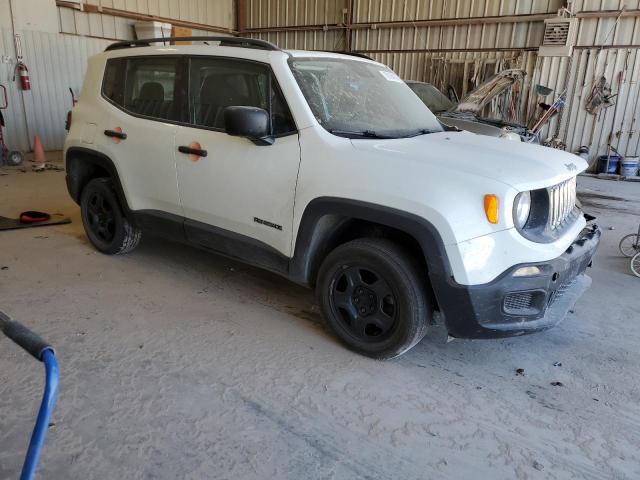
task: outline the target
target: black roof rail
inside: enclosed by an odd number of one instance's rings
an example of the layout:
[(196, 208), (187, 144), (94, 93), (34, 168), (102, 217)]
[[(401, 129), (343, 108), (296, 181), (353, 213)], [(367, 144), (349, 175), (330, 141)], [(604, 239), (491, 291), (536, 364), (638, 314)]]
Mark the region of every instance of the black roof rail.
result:
[(129, 41), (122, 41), (110, 44), (104, 51), (109, 51), (129, 48), (149, 46), (153, 43), (160, 43), (169, 44), (174, 41), (198, 41), (205, 42), (209, 41), (216, 42), (220, 42), (220, 46), (232, 46), (236, 47), (260, 49), (274, 51), (281, 51), (280, 48), (272, 43), (263, 40), (241, 37), (217, 36), (195, 36), (191, 37), (171, 37), (133, 40)]

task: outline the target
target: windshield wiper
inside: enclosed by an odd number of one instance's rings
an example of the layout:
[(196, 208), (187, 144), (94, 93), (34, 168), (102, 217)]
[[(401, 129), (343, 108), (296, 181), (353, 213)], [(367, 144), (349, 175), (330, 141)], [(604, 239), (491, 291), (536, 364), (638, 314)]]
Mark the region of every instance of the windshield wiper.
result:
[(382, 135), (378, 134), (374, 131), (370, 130), (358, 131), (350, 131), (335, 129), (329, 129), (328, 131), (333, 134), (341, 136), (350, 137), (377, 138), (375, 139), (386, 139), (397, 138), (395, 137)]
[(405, 135), (399, 138), (410, 138), (422, 135), (437, 133), (441, 131), (439, 130), (425, 129), (418, 129), (417, 131), (413, 132), (410, 134)]

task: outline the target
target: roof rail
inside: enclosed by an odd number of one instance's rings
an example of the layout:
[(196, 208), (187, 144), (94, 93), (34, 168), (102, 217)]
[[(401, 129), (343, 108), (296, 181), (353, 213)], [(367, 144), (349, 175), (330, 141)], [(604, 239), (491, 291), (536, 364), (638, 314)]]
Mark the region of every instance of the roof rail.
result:
[(220, 42), (220, 46), (229, 46), (277, 51), (282, 51), (279, 47), (267, 41), (257, 39), (241, 37), (217, 36), (194, 36), (190, 37), (172, 37), (134, 40), (128, 41), (122, 41), (110, 44), (105, 50), (106, 51), (137, 47), (149, 46), (153, 43), (160, 43), (169, 44), (173, 41), (200, 41), (205, 42), (209, 41), (216, 42)]

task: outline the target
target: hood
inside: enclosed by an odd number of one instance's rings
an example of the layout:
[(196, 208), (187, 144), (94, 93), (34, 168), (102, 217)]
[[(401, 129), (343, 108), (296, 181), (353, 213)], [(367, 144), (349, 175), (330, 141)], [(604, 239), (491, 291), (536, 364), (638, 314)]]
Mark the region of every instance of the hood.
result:
[(485, 82), (465, 96), (455, 108), (452, 112), (469, 112), (475, 114), (479, 114), (486, 105), (499, 95), (503, 93), (515, 83), (523, 79), (527, 73), (523, 70), (519, 69), (509, 69), (501, 72)]
[(537, 145), (505, 141), (498, 138), (477, 135), (466, 132), (441, 132), (409, 138), (388, 140), (351, 140), (355, 148), (367, 151), (376, 156), (383, 155), (387, 160), (398, 164), (400, 169), (405, 162), (420, 163), (424, 172), (447, 173), (453, 181), (461, 173), (483, 177), (506, 184), (520, 191), (531, 190), (551, 186), (575, 176), (589, 166), (582, 158), (566, 152)]

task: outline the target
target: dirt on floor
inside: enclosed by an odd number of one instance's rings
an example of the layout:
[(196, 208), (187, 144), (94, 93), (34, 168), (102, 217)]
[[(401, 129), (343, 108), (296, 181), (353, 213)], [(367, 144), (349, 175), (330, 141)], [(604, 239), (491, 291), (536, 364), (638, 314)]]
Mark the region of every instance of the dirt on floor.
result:
[[(68, 214), (74, 222), (69, 225), (0, 232), (0, 309), (37, 331), (56, 347), (61, 369), (60, 395), (41, 460), (40, 478), (59, 479), (450, 479), (640, 479), (640, 279), (630, 275), (629, 262), (616, 250), (620, 237), (636, 230), (640, 219), (640, 184), (579, 178), (585, 209), (599, 217), (604, 236), (592, 269), (593, 285), (564, 322), (547, 332), (518, 338), (479, 341), (457, 340), (447, 344), (426, 340), (397, 360), (378, 363), (345, 350), (325, 329), (311, 293), (276, 276), (187, 246), (148, 237), (129, 255), (111, 258), (93, 250), (83, 232), (78, 208), (66, 194), (63, 172), (23, 173), (15, 169), (0, 170), (0, 215), (13, 216), (31, 209)], [(42, 366), (5, 339), (0, 339), (0, 479), (17, 478), (38, 407), (43, 380)]]

